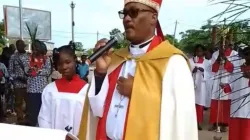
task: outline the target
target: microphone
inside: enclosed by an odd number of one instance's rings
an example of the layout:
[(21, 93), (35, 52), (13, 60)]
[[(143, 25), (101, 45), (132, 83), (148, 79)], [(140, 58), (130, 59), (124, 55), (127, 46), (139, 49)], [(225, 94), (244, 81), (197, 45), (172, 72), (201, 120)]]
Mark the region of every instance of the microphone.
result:
[(111, 48), (118, 43), (119, 43), (124, 40), (124, 36), (123, 34), (119, 32), (120, 33), (115, 34), (114, 37), (111, 38), (106, 44), (106, 45), (99, 48), (90, 56), (87, 58), (86, 63), (89, 65), (95, 61), (107, 51)]

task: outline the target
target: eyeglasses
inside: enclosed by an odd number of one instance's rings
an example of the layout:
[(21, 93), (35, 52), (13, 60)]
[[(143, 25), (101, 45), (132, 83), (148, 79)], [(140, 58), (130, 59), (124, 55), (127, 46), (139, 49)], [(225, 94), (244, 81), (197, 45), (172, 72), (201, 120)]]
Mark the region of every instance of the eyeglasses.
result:
[(128, 15), (128, 16), (132, 18), (136, 18), (140, 12), (150, 12), (155, 13), (151, 10), (141, 9), (132, 9), (128, 10), (122, 10), (118, 12), (120, 18), (123, 19)]

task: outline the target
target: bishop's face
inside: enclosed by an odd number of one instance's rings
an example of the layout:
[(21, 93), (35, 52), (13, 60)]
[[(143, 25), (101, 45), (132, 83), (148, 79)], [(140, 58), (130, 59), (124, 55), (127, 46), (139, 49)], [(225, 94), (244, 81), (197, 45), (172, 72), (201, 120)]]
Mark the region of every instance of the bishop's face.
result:
[[(126, 4), (123, 10), (119, 12), (120, 16), (120, 18), (123, 18), (123, 24), (125, 29), (126, 37), (128, 40), (134, 44), (138, 44), (143, 42), (141, 41), (146, 41), (145, 38), (147, 38), (149, 34), (151, 34), (153, 28), (157, 21), (157, 15), (156, 11), (149, 7), (145, 5), (139, 3), (135, 3), (131, 2), (131, 3)], [(121, 17), (121, 14), (123, 14), (123, 17)]]

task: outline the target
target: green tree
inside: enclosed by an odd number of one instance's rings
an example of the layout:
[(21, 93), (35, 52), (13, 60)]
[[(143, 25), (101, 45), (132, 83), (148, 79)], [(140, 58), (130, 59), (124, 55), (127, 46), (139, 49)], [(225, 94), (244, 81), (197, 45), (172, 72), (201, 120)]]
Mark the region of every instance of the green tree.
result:
[(89, 57), (93, 52), (93, 48), (89, 49), (88, 48), (87, 53)]
[(242, 43), (248, 44), (250, 40), (250, 32), (249, 23), (247, 22), (242, 22), (238, 23), (234, 23), (230, 25), (230, 27), (233, 33), (233, 41), (236, 42), (244, 42)]
[(180, 49), (182, 49), (178, 47), (181, 47), (179, 46), (179, 42), (176, 38), (175, 39), (173, 35), (171, 35), (167, 34), (166, 36), (165, 34), (165, 39), (169, 41), (170, 43), (176, 47)]
[[(123, 41), (115, 45), (114, 49), (118, 49), (126, 47), (130, 44), (129, 43), (127, 40), (123, 40)], [(110, 31), (110, 38), (114, 37), (115, 34), (120, 33), (122, 32), (118, 29), (116, 28), (114, 28), (114, 29)]]
[(2, 20), (0, 23), (0, 47), (4, 47), (5, 46), (7, 41), (6, 42), (5, 33), (4, 21)]
[[(207, 24), (202, 26), (201, 29), (198, 30), (192, 29), (180, 33), (181, 37), (181, 39), (177, 47), (188, 53), (189, 53), (193, 52), (195, 45), (200, 44), (204, 45), (207, 48), (213, 47), (211, 43), (212, 43), (212, 37), (211, 39), (212, 31), (213, 30), (211, 30), (213, 26), (210, 21), (209, 20)], [(242, 22), (238, 23), (232, 23), (224, 26), (231, 28), (233, 36), (232, 41), (235, 42), (242, 42), (246, 44), (248, 44), (250, 40), (250, 32), (249, 23), (247, 22)], [(218, 30), (218, 34), (217, 38), (218, 42), (220, 38), (220, 33)], [(222, 25), (217, 25), (218, 28), (222, 28)]]
[(202, 44), (206, 46), (206, 47), (210, 47), (212, 41), (211, 40), (211, 33), (208, 29), (208, 31), (202, 30), (198, 30), (190, 29), (192, 30), (188, 30), (184, 32), (182, 32), (179, 34), (183, 37), (182, 38), (179, 43), (180, 45), (180, 47), (184, 52), (191, 53), (193, 52), (195, 45), (200, 44)]
[(75, 47), (76, 51), (84, 51), (83, 45), (82, 42), (75, 42)]
[(113, 29), (112, 30), (111, 29), (110, 34), (111, 39), (115, 34), (120, 33), (122, 32), (118, 29), (116, 28)]

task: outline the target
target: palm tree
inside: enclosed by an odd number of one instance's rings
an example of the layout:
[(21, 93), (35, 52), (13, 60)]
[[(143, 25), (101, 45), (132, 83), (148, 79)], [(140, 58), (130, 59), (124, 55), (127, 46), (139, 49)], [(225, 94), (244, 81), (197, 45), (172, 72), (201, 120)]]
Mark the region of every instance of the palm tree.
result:
[(30, 22), (25, 22), (25, 23), (27, 30), (28, 33), (30, 37), (31, 41), (31, 43), (34, 43), (38, 34), (38, 24)]

